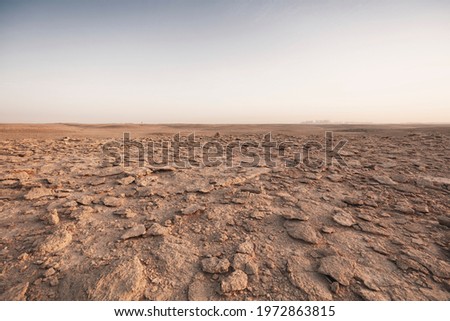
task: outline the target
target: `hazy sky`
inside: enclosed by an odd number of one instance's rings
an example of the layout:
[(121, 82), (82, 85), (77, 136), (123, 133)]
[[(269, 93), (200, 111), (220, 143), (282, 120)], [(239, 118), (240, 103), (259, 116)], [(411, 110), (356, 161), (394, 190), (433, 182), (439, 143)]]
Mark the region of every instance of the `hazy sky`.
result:
[(84, 122), (95, 123), (118, 122), (168, 123), (179, 122), (202, 123), (297, 123), (308, 120), (325, 119), (337, 121), (408, 122), (450, 122), (450, 0), (383, 0), (211, 1), (115, 1), (111, 0), (7, 1), (0, 0), (0, 122)]

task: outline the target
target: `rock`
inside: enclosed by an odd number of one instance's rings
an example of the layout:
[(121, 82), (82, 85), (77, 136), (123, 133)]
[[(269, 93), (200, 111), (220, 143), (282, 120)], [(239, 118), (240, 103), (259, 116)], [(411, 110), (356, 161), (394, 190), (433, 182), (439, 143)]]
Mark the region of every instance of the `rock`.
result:
[(370, 199), (366, 199), (364, 202), (364, 205), (369, 206), (375, 208), (379, 207), (378, 206), (378, 203), (374, 200)]
[(55, 225), (59, 224), (60, 221), (58, 213), (56, 209), (53, 209), (43, 217), (43, 219), (46, 223), (47, 224), (51, 225)]
[(305, 259), (301, 257), (296, 256), (292, 256), (288, 259), (287, 266), (287, 270), (290, 282), (305, 294), (307, 300), (318, 301), (325, 301), (334, 300), (328, 286), (327, 282), (324, 277), (317, 273), (312, 271), (305, 270)]
[(82, 205), (87, 205), (85, 206), (92, 204), (93, 198), (92, 196), (84, 195), (83, 195), (76, 200), (77, 202), (78, 203)]
[(133, 259), (125, 259), (121, 261), (114, 267), (105, 273), (103, 273), (99, 280), (88, 290), (88, 296), (89, 300), (102, 301), (132, 301), (141, 299), (147, 285), (145, 273), (145, 269), (136, 255)]
[(220, 259), (216, 257), (212, 257), (210, 258), (206, 258), (201, 261), (202, 272), (203, 271), (209, 273), (227, 273), (230, 266), (230, 263), (228, 259), (224, 258)]
[(336, 230), (331, 227), (325, 226), (323, 227), (322, 227), (321, 231), (326, 234), (331, 234), (335, 232), (335, 231)]
[(161, 225), (157, 223), (153, 223), (149, 228), (147, 231), (147, 235), (152, 236), (160, 236), (167, 235), (168, 233), (168, 228)]
[(358, 198), (346, 197), (343, 200), (343, 202), (349, 205), (354, 206), (360, 206), (364, 205), (364, 201)]
[(237, 249), (238, 254), (239, 253), (242, 253), (252, 255), (254, 254), (255, 245), (250, 241), (245, 241), (245, 242), (240, 244)]
[(261, 220), (265, 217), (265, 213), (263, 211), (255, 210), (256, 211), (252, 211), (249, 213), (249, 217), (252, 218), (256, 220)]
[(414, 206), (414, 209), (416, 212), (425, 214), (429, 213), (429, 209), (427, 205), (425, 204), (418, 204)]
[(195, 214), (201, 212), (203, 212), (205, 209), (205, 207), (197, 204), (194, 204), (187, 207), (180, 211), (184, 215), (190, 215)]
[(50, 269), (46, 270), (43, 276), (47, 278), (55, 274), (56, 272), (57, 271), (53, 268), (48, 268)]
[(41, 198), (45, 196), (48, 196), (53, 195), (53, 191), (51, 189), (40, 187), (37, 187), (33, 188), (23, 197), (27, 200), (32, 200)]
[(440, 217), (437, 217), (438, 222), (442, 225), (450, 228), (450, 217), (443, 216), (439, 216)]
[(0, 300), (5, 301), (25, 301), (26, 299), (26, 293), (28, 289), (29, 285), (29, 282), (24, 282), (10, 288), (5, 291), (4, 293), (0, 294)]
[(109, 167), (103, 168), (99, 170), (96, 172), (96, 176), (102, 177), (113, 176), (121, 174), (124, 172), (123, 168), (120, 166), (116, 166), (112, 167)]
[(128, 208), (125, 209), (116, 211), (112, 214), (120, 216), (124, 218), (132, 218), (136, 216), (137, 214), (135, 212)]
[(288, 220), (292, 220), (307, 221), (309, 220), (310, 216), (303, 211), (304, 210), (298, 209), (291, 208), (287, 209), (282, 209), (282, 212), (281, 210), (280, 215), (284, 218)]
[(46, 238), (43, 243), (41, 243), (39, 247), (39, 251), (47, 253), (55, 253), (60, 251), (67, 247), (72, 241), (72, 234), (68, 231), (64, 229), (59, 229), (51, 235)]
[(332, 282), (330, 286), (330, 290), (334, 293), (337, 294), (339, 292), (340, 288), (340, 286), (338, 282)]
[(112, 207), (119, 207), (123, 205), (124, 201), (122, 198), (120, 198), (109, 196), (107, 196), (103, 198), (103, 203), (105, 206)]
[(333, 220), (337, 223), (343, 226), (349, 227), (356, 223), (351, 214), (342, 210), (338, 209), (333, 216)]
[(120, 185), (128, 185), (134, 182), (135, 180), (136, 179), (132, 176), (128, 176), (123, 178), (122, 178), (117, 181)]
[(248, 284), (248, 277), (246, 273), (241, 270), (236, 270), (230, 275), (221, 281), (221, 289), (224, 294), (229, 293), (246, 289)]
[(368, 222), (371, 222), (375, 219), (370, 215), (365, 213), (358, 213), (356, 216), (361, 219)]
[(98, 186), (103, 184), (107, 181), (106, 180), (105, 178), (95, 178), (91, 180), (89, 184), (92, 186)]
[(315, 244), (319, 243), (320, 237), (318, 234), (313, 228), (312, 226), (306, 223), (296, 220), (288, 220), (283, 224), (287, 232), (292, 238), (302, 240), (308, 243)]
[(121, 237), (122, 240), (124, 240), (132, 238), (141, 236), (145, 234), (146, 233), (146, 229), (144, 225), (143, 224), (139, 224), (139, 225), (133, 227), (127, 230)]
[(350, 285), (350, 280), (353, 279), (355, 266), (350, 260), (341, 256), (333, 255), (335, 256), (328, 256), (321, 259), (320, 264), (318, 271), (319, 273), (330, 276), (342, 285), (346, 286)]
[(344, 178), (343, 175), (335, 174), (331, 174), (327, 176), (328, 179), (333, 182), (342, 182)]
[(395, 210), (401, 213), (406, 214), (414, 214), (415, 212), (413, 208), (407, 203), (399, 203), (394, 206), (394, 210)]

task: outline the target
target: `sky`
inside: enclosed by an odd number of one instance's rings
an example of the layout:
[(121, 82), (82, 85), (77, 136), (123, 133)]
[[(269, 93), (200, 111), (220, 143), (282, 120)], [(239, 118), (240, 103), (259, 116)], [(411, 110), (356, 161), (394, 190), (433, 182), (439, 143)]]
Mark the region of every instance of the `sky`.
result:
[(0, 0), (0, 122), (41, 123), (61, 122), (92, 123), (296, 123), (314, 120), (329, 120), (335, 122), (403, 123), (408, 122), (450, 122), (450, 1), (434, 0), (366, 0), (226, 1), (202, 0), (164, 1), (110, 0), (8, 1)]

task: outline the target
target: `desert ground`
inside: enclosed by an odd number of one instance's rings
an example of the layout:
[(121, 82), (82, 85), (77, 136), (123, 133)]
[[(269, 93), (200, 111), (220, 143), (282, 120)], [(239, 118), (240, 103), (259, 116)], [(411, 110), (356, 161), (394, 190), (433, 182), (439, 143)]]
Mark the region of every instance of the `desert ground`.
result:
[[(124, 124), (96, 125), (71, 124), (0, 124), (0, 299), (5, 300), (450, 300), (450, 149), (450, 126), (424, 125), (150, 125)], [(141, 166), (135, 150), (131, 156), (129, 166), (104, 155), (102, 147), (109, 142), (121, 142), (124, 132), (130, 133), (132, 139), (144, 143), (170, 141), (177, 132), (184, 137), (194, 132), (200, 142), (218, 142), (225, 146), (233, 142), (260, 141), (265, 133), (271, 132), (274, 142), (290, 141), (294, 144), (281, 154), (275, 149), (270, 152), (277, 165), (240, 163), (245, 157), (236, 154), (236, 165), (205, 166), (198, 155), (199, 166), (155, 166), (145, 162)], [(340, 153), (345, 162), (313, 166), (302, 163), (286, 166), (298, 147), (308, 141), (317, 141), (323, 144), (326, 131), (332, 131), (334, 141), (347, 140)], [(319, 159), (320, 149), (313, 153)]]

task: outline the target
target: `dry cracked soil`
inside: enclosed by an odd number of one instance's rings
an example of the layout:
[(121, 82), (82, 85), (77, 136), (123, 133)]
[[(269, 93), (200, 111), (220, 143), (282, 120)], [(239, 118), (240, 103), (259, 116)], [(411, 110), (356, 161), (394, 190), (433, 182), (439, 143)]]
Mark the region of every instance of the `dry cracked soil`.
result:
[[(450, 300), (449, 230), (450, 158), (450, 127), (446, 126), (293, 125), (233, 126), (80, 125), (74, 124), (37, 125), (5, 125), (0, 125), (0, 295), (1, 300)], [(336, 164), (314, 168), (300, 164), (294, 167), (278, 166), (194, 166), (189, 168), (140, 166), (133, 156), (131, 166), (102, 162), (102, 145), (110, 141), (120, 141), (123, 132), (128, 132), (140, 142), (170, 140), (174, 134), (196, 132), (198, 140), (204, 142), (214, 140), (225, 145), (235, 141), (260, 141), (263, 134), (271, 131), (275, 141), (292, 141), (296, 147), (309, 140), (323, 141), (325, 130), (333, 131), (335, 140), (348, 140), (341, 153), (347, 165)], [(272, 154), (276, 160), (290, 159), (292, 151), (288, 151), (284, 155)]]

